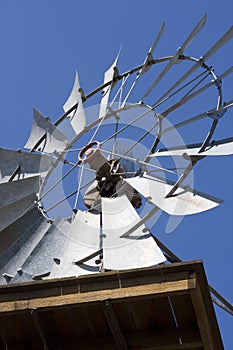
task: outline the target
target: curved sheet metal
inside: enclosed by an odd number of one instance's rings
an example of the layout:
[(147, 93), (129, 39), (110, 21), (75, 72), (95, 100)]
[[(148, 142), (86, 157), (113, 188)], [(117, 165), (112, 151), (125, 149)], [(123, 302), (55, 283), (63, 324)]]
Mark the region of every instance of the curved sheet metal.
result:
[(1, 208), (0, 211), (0, 231), (4, 229), (15, 221), (23, 215), (30, 209), (34, 206), (34, 202), (37, 198), (35, 193), (30, 195), (29, 195), (19, 200), (14, 202), (11, 204)]
[(17, 151), (13, 150), (0, 148), (0, 170), (2, 178), (2, 181), (7, 181), (7, 178), (10, 177), (17, 167), (19, 167), (19, 173), (20, 177), (25, 177), (32, 176), (38, 174), (45, 176), (50, 167), (52, 163), (52, 157), (48, 155), (33, 153), (24, 152), (20, 150)]
[(166, 198), (167, 194), (173, 189), (173, 185), (164, 182), (164, 180), (150, 176), (145, 173), (142, 177), (136, 177), (124, 180), (127, 182), (140, 193), (151, 202), (160, 208), (164, 211), (171, 215), (189, 215), (199, 213), (213, 208), (217, 206), (223, 202), (222, 200), (205, 194), (200, 192), (187, 190), (182, 188), (178, 188), (175, 193), (171, 196)]
[[(0, 241), (4, 242), (5, 246), (5, 250), (0, 257), (0, 283), (20, 283), (39, 279), (82, 275), (84, 274), (95, 273), (99, 271), (99, 264), (95, 264), (98, 257), (91, 258), (85, 263), (81, 264), (77, 264), (78, 261), (96, 252), (99, 248), (100, 244), (99, 231), (100, 215), (95, 215), (88, 212), (83, 212), (79, 211), (75, 219), (72, 223), (64, 219), (57, 219), (53, 223), (45, 219), (36, 207), (29, 211), (21, 218), (1, 232)], [(8, 235), (13, 235), (11, 242)]]
[(49, 118), (42, 115), (39, 111), (34, 108), (34, 118), (32, 127), (30, 135), (28, 140), (24, 147), (29, 149), (33, 149), (40, 139), (45, 135), (47, 136), (45, 138), (37, 148), (37, 150), (43, 151), (45, 152), (52, 153), (56, 150), (57, 151), (63, 151), (68, 143), (68, 140), (65, 134), (58, 129), (55, 125), (50, 122)]
[(151, 235), (147, 233), (147, 229), (143, 224), (138, 228), (134, 232), (130, 237), (120, 237), (139, 221), (141, 219), (125, 195), (117, 198), (108, 199), (110, 198), (102, 198), (102, 221), (103, 225), (102, 229), (103, 251), (104, 268), (113, 270), (122, 269), (138, 268), (150, 266), (164, 262), (166, 260), (163, 254)]
[(152, 67), (151, 62), (153, 59), (153, 55), (152, 57), (153, 52), (158, 44), (161, 38), (164, 31), (165, 26), (165, 22), (163, 22), (160, 28), (159, 32), (156, 37), (152, 45), (148, 51), (147, 55), (145, 59), (142, 67), (138, 72), (135, 79), (128, 92), (123, 102), (123, 105), (125, 105), (136, 84), (140, 77)]
[(160, 81), (163, 77), (175, 63), (178, 63), (180, 55), (183, 55), (183, 52), (188, 46), (196, 36), (203, 27), (205, 25), (207, 16), (206, 13), (188, 36), (181, 46), (178, 49), (172, 60), (169, 61), (157, 78), (156, 78), (147, 91), (143, 96), (141, 100), (143, 101), (151, 92)]
[(233, 153), (233, 138), (227, 138), (209, 143), (203, 152), (199, 152), (200, 148), (201, 148), (202, 144), (198, 144), (188, 145), (185, 147), (175, 147), (165, 150), (160, 150), (157, 152), (149, 156), (151, 158), (155, 157), (168, 156), (187, 156), (185, 155), (192, 156), (217, 156), (232, 155)]
[(30, 195), (38, 192), (39, 190), (40, 182), (40, 178), (39, 176), (35, 176), (33, 177), (27, 178), (10, 182), (0, 184), (0, 209), (16, 202), (17, 201), (22, 199)]
[(100, 214), (93, 214), (89, 212), (84, 212), (79, 210), (71, 223), (68, 231), (64, 233), (66, 238), (66, 240), (62, 250), (56, 257), (55, 261), (58, 263), (53, 267), (50, 277), (61, 277), (81, 275), (91, 273), (95, 273), (99, 271), (99, 266), (95, 262), (98, 258), (98, 256), (87, 260), (86, 264), (80, 264), (77, 262), (99, 251), (100, 247)]
[[(103, 90), (102, 95), (101, 104), (100, 102), (99, 118), (101, 118), (105, 116), (107, 108), (110, 92), (114, 85), (112, 81), (111, 85), (108, 86)], [(114, 62), (113, 63), (105, 73), (104, 76), (104, 84), (108, 82), (113, 80), (117, 75), (118, 73), (117, 68), (117, 64), (120, 53), (121, 52), (119, 52)]]
[(86, 118), (82, 100), (82, 91), (80, 88), (78, 73), (76, 70), (76, 74), (74, 84), (71, 93), (63, 107), (64, 111), (68, 112), (71, 107), (78, 103), (78, 105), (76, 109), (69, 114), (68, 113), (68, 118), (72, 127), (76, 133), (77, 134), (78, 134), (82, 131), (83, 131), (86, 125)]
[(12, 278), (11, 283), (25, 282), (25, 276), (32, 276), (31, 279), (41, 279), (45, 277), (49, 276), (53, 266), (55, 264), (54, 259), (62, 250), (66, 240), (64, 233), (69, 231), (70, 225), (66, 220), (59, 218), (52, 223), (47, 231), (42, 238), (38, 243), (22, 265), (20, 271)]
[(36, 195), (39, 189), (40, 181), (40, 177), (36, 176), (20, 180), (0, 184), (0, 231), (2, 230), (12, 223), (24, 214), (30, 208), (34, 206), (34, 202), (37, 198)]
[(193, 73), (200, 67), (200, 63), (202, 64), (212, 56), (224, 46), (228, 41), (232, 39), (233, 35), (233, 26), (232, 26), (222, 35), (224, 36), (220, 37), (218, 41), (214, 43), (212, 47), (203, 55), (202, 55), (200, 60), (197, 62), (185, 73), (164, 93), (154, 104), (155, 106), (159, 103), (184, 81)]
[(51, 225), (51, 223), (47, 220), (44, 217), (41, 213), (37, 208), (34, 208), (26, 212), (23, 216), (3, 230), (0, 234), (0, 255), (0, 283), (4, 284), (8, 281), (2, 276), (17, 276), (17, 271), (21, 272), (21, 267), (25, 261), (30, 255), (40, 241)]

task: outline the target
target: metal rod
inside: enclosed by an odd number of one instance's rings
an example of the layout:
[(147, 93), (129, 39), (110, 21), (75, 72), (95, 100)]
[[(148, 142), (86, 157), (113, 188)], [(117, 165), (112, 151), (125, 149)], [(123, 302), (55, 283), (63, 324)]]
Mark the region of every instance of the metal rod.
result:
[(89, 255), (84, 258), (74, 262), (75, 265), (80, 265), (89, 260), (97, 256), (98, 255), (100, 255), (103, 251), (103, 249), (99, 249), (99, 250)]
[(213, 122), (210, 130), (199, 151), (199, 153), (203, 152), (204, 151), (206, 147), (209, 143), (213, 135), (218, 123), (218, 121), (216, 118)]
[[(74, 195), (79, 191), (77, 190), (74, 191), (64, 198), (56, 203), (48, 209), (45, 211), (43, 212), (46, 213), (49, 211), (50, 211), (60, 204)], [(84, 188), (90, 184), (95, 181), (95, 178), (94, 178), (88, 182), (81, 187), (80, 186), (80, 190)]]
[(109, 151), (105, 150), (101, 148), (101, 151), (104, 153), (113, 154), (114, 156), (121, 157), (125, 159), (130, 160), (138, 164), (143, 165), (149, 166), (158, 170), (166, 172), (173, 174), (176, 174), (176, 172), (160, 167), (153, 164), (149, 164), (138, 160), (134, 158), (124, 155), (125, 156), (115, 153), (113, 153)]
[[(223, 309), (227, 312), (231, 314), (233, 314), (233, 305), (232, 305), (221, 295), (210, 285), (208, 285), (209, 291), (219, 299), (227, 308), (228, 309)], [(176, 262), (182, 262), (182, 260), (176, 255), (159, 240), (159, 239), (152, 235), (152, 236), (159, 247), (163, 250), (170, 256), (171, 256), (175, 263)], [(215, 299), (212, 298), (212, 301), (215, 302)], [(220, 306), (217, 302), (216, 304), (219, 306)]]
[(225, 311), (232, 315), (233, 317), (233, 311), (232, 311), (222, 303), (216, 299), (214, 298), (212, 298), (212, 300), (214, 303)]
[(224, 305), (226, 305), (229, 310), (231, 310), (232, 314), (233, 314), (233, 305), (231, 304), (220, 294), (211, 286), (209, 285), (210, 292), (216, 296)]
[(9, 182), (13, 181), (13, 180), (17, 174), (19, 174), (21, 167), (22, 166), (18, 165), (13, 172), (8, 181)]

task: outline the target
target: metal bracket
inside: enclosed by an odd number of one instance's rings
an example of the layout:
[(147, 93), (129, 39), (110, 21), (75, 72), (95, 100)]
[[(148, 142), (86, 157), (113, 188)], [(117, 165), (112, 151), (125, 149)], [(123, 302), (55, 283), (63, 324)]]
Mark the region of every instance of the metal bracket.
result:
[(120, 118), (119, 114), (114, 111), (109, 105), (108, 107), (109, 112), (110, 110), (111, 115), (113, 115), (116, 119), (117, 120), (121, 119)]
[(180, 60), (184, 58), (184, 55), (182, 50), (180, 46), (177, 50), (176, 54), (175, 54), (173, 59), (175, 64), (178, 64)]
[(207, 116), (214, 120), (218, 120), (222, 118), (225, 113), (227, 109), (223, 107), (222, 106), (219, 110), (209, 111), (207, 111)]
[(153, 60), (153, 56), (151, 52), (148, 52), (145, 62), (141, 70), (141, 73), (140, 71), (136, 74), (140, 75), (146, 73), (150, 68), (153, 63), (154, 59)]

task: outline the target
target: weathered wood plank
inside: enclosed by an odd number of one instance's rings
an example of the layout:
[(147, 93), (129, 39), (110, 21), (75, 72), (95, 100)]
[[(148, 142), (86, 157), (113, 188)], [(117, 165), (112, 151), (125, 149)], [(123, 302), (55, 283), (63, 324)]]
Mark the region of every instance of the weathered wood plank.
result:
[(224, 350), (219, 331), (214, 312), (213, 305), (208, 298), (205, 297), (202, 292), (198, 282), (194, 293), (191, 289), (190, 293), (197, 319), (198, 324), (205, 350)]
[(157, 295), (174, 294), (187, 292), (191, 289), (196, 287), (196, 281), (194, 278), (188, 279), (169, 282), (154, 283), (154, 284), (114, 289), (101, 290), (89, 292), (55, 296), (23, 300), (16, 300), (0, 303), (0, 309), (1, 313), (27, 310), (33, 308), (43, 309), (55, 307), (59, 307), (78, 304), (96, 302), (110, 299), (113, 301), (119, 301), (126, 298), (137, 298), (139, 297), (144, 298), (149, 297), (152, 295)]

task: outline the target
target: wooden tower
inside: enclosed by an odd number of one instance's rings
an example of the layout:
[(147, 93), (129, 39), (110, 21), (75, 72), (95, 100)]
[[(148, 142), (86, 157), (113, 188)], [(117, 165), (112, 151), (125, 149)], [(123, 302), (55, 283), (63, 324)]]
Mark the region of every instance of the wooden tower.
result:
[(107, 272), (77, 277), (38, 281), (12, 285), (0, 286), (0, 349), (28, 350), (51, 349), (56, 350), (69, 349), (92, 350), (96, 349), (113, 350), (151, 350), (200, 349), (219, 350), (223, 349), (222, 342), (212, 303), (202, 262), (196, 261), (176, 263), (147, 268), (123, 271)]

